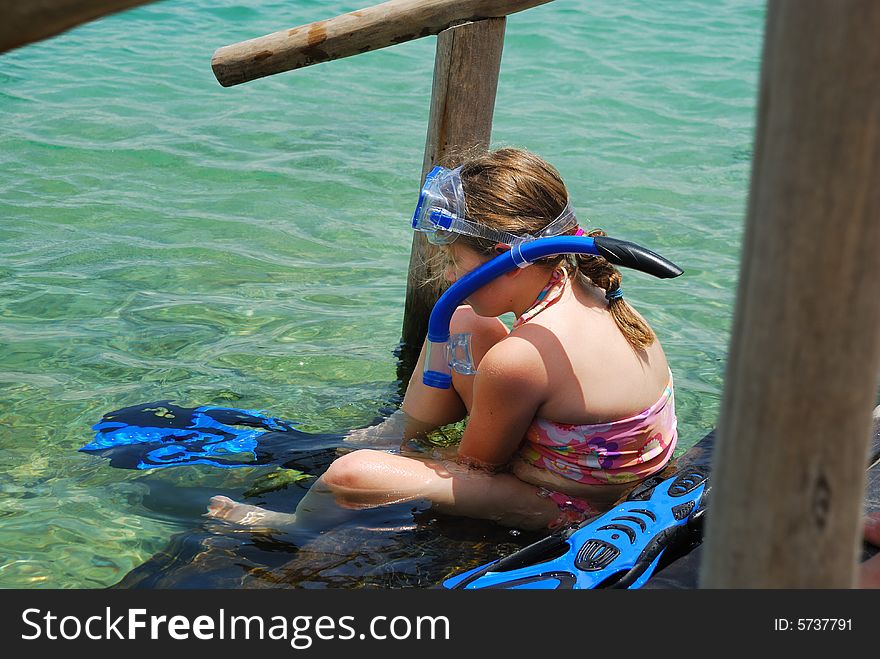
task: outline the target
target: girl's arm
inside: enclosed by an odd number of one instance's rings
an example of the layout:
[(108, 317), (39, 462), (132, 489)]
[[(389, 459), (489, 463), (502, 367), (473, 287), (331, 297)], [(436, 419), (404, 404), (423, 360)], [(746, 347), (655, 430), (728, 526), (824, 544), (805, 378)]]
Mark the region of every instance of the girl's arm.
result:
[(543, 360), (534, 345), (519, 337), (508, 337), (491, 348), (481, 360), (474, 382), (473, 399), (469, 419), (458, 450), (458, 456), (463, 462), (485, 468), (496, 469), (505, 466), (518, 448), (539, 407), (546, 399), (547, 379)]

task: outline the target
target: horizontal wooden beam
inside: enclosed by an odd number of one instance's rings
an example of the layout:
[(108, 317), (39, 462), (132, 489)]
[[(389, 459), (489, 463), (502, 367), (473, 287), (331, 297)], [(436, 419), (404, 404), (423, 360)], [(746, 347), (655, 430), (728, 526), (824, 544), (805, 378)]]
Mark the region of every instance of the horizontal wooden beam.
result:
[(439, 33), (453, 26), (489, 18), (498, 18), (546, 3), (552, 0), (392, 0), (368, 8), (220, 48), (213, 54), (212, 67), (218, 82), (224, 86), (232, 86), (274, 74), (370, 51)]
[(0, 0), (0, 52), (5, 52), (21, 46), (54, 36), (79, 25), (112, 13), (149, 3), (154, 0)]

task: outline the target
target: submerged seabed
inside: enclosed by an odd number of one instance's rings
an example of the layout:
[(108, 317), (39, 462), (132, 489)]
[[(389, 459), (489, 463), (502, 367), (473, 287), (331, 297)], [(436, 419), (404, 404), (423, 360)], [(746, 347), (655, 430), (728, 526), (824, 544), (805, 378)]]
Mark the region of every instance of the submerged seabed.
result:
[[(431, 38), (226, 89), (216, 84), (208, 63), (216, 47), (359, 8), (363, 2), (241, 3), (193, 1), (156, 3), (89, 24), (64, 35), (0, 56), (0, 388), (0, 587), (109, 587), (166, 546), (176, 534), (217, 538), (216, 543), (259, 542), (216, 530), (200, 516), (213, 493), (241, 499), (266, 470), (193, 467), (138, 473), (108, 468), (106, 461), (77, 452), (104, 412), (137, 403), (169, 398), (183, 405), (217, 404), (269, 411), (316, 433), (367, 425), (399, 392), (393, 351), (399, 338), (410, 239), (408, 221), (422, 160), (435, 40)], [(750, 162), (763, 13), (762, 2), (575, 2), (560, 0), (509, 18), (495, 117), (494, 144), (524, 146), (545, 156), (561, 169), (581, 220), (662, 252), (686, 270), (673, 282), (625, 273), (626, 294), (659, 332), (675, 374), (684, 448), (715, 425), (731, 320)], [(403, 575), (394, 586), (429, 583), (441, 562), (522, 541), (487, 524), (441, 520), (396, 509), (382, 531), (349, 531), (376, 551), (331, 585), (354, 587), (384, 570)], [(309, 478), (263, 498), (279, 507), (292, 507)], [(244, 570), (227, 565), (232, 580), (244, 578)], [(276, 555), (300, 551), (269, 545)]]

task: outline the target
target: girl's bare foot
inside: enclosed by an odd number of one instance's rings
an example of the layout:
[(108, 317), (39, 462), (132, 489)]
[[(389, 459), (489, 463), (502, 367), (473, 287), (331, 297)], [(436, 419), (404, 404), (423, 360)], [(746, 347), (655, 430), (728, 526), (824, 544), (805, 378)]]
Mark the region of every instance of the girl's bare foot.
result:
[(205, 516), (245, 526), (258, 527), (266, 527), (280, 529), (293, 525), (296, 519), (296, 515), (272, 511), (256, 506), (240, 503), (227, 497), (219, 495), (212, 497)]

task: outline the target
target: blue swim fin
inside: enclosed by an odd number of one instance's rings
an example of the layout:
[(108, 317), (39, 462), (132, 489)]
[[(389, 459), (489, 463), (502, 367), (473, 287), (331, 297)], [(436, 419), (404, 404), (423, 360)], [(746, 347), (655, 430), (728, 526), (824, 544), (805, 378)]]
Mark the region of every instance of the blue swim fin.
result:
[(445, 580), (442, 585), (448, 589), (559, 589), (640, 588), (661, 565), (669, 562), (698, 542), (709, 487), (707, 470), (700, 467), (689, 467), (664, 480), (650, 479), (638, 486), (625, 501), (607, 512), (575, 528), (555, 533), (504, 558)]
[(202, 464), (225, 468), (280, 464), (305, 451), (326, 448), (341, 439), (342, 435), (324, 435), (307, 433), (297, 430), (292, 422), (269, 416), (259, 411), (214, 406), (180, 407), (166, 400), (137, 405), (107, 413), (93, 428), (96, 432), (94, 439), (79, 450), (110, 458), (110, 465), (117, 468), (148, 469), (193, 464)]

